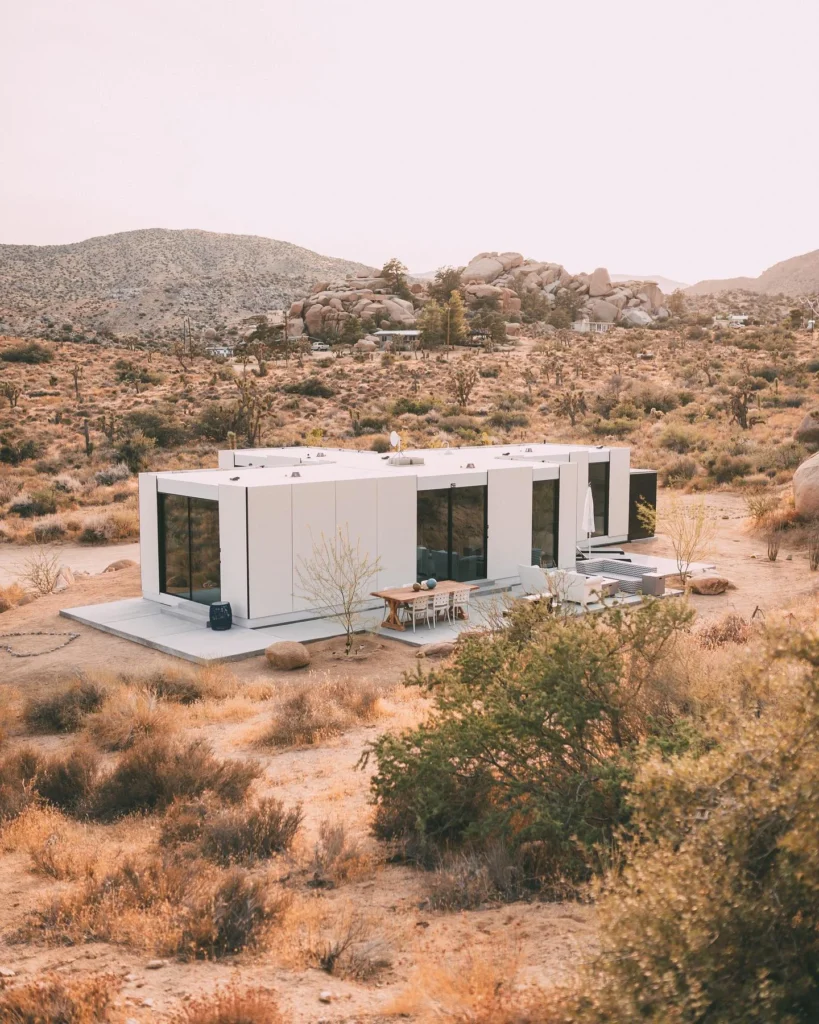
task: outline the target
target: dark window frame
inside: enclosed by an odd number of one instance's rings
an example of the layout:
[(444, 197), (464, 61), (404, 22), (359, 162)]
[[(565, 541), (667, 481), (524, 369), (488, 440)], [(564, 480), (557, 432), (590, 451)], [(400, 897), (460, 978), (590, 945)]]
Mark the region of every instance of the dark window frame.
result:
[[(607, 460), (602, 462), (589, 463), (589, 483), (591, 486), (591, 475), (592, 467), (602, 466), (604, 471), (604, 477), (603, 482), (605, 499), (603, 503), (603, 510), (602, 514), (603, 524), (603, 528), (601, 532), (596, 531), (591, 537), (603, 537), (608, 536), (609, 532), (610, 479), (610, 461)], [(595, 516), (599, 515), (598, 508), (598, 503), (595, 495)]]
[[(194, 565), (193, 548), (193, 539), (191, 525), (191, 501), (208, 502), (214, 506), (218, 515), (218, 500), (201, 498), (188, 495), (180, 495), (169, 492), (157, 492), (157, 513), (158, 533), (159, 589), (160, 593), (207, 607), (211, 602), (196, 601), (193, 595), (193, 569)], [(184, 499), (186, 504), (187, 534), (188, 594), (170, 593), (167, 588), (167, 561), (165, 500), (170, 497)], [(221, 563), (220, 566), (220, 595), (215, 600), (221, 600)]]
[[(558, 564), (560, 537), (560, 477), (533, 481), (533, 512), (534, 510), (534, 489), (540, 484), (549, 484), (554, 486), (554, 549), (553, 559), (555, 568)], [(533, 551), (536, 547), (535, 540), (535, 524), (533, 515), (532, 530), (532, 538), (531, 547)]]
[[(428, 488), (429, 492), (437, 494), (447, 494), (447, 522), (446, 526), (447, 542), (447, 579), (453, 579), (453, 503), (452, 496), (454, 491), (468, 489), (466, 488), (458, 488), (454, 484), (446, 488)], [(481, 488), (483, 492), (483, 535), (482, 539), (483, 549), (483, 562), (484, 576), (475, 577), (475, 579), (487, 579), (488, 565), (488, 484), (469, 484), (468, 488)], [(428, 574), (419, 572), (416, 566), (416, 578), (419, 583), (428, 578)], [(416, 521), (418, 513), (418, 505), (416, 511)], [(424, 493), (419, 490), (418, 494)]]

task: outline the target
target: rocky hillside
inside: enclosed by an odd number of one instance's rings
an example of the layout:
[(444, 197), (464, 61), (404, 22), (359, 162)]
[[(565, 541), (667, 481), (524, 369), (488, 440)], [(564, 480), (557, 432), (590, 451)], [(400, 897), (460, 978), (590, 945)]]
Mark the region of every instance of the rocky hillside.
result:
[[(552, 310), (561, 303), (573, 316), (611, 323), (619, 322), (633, 326), (644, 326), (669, 317), (662, 291), (655, 282), (638, 281), (612, 282), (606, 268), (599, 268), (590, 274), (571, 274), (559, 264), (526, 259), (519, 253), (484, 252), (475, 256), (461, 272), (461, 282), (468, 308), (490, 300), (498, 311), (513, 321), (523, 318), (547, 320)], [(337, 336), (352, 317), (380, 327), (409, 328), (416, 326), (416, 314), (425, 301), (429, 282), (416, 276), (410, 285), (411, 299), (392, 294), (388, 283), (380, 274), (363, 271), (340, 279), (320, 281), (307, 297), (294, 302), (290, 309), (290, 334)], [(515, 334), (514, 322), (509, 324), (509, 334)]]
[(795, 296), (819, 293), (819, 249), (775, 264), (756, 278), (743, 277), (730, 279), (715, 279), (701, 281), (687, 289), (688, 294), (695, 295), (716, 294), (729, 291), (743, 290), (765, 295), (773, 295), (782, 294)]
[(36, 334), (60, 331), (65, 323), (80, 332), (109, 332), (159, 338), (178, 334), (182, 320), (189, 316), (194, 327), (220, 328), (249, 315), (283, 307), (308, 291), (316, 279), (368, 271), (362, 264), (326, 257), (289, 243), (263, 237), (184, 230), (149, 229), (98, 237), (70, 245), (50, 246), (0, 245), (0, 333)]

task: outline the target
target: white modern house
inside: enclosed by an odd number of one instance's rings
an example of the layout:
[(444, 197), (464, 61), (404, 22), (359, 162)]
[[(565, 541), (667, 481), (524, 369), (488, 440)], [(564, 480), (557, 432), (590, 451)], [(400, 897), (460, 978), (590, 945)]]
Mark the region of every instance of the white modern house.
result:
[(646, 500), (646, 476), (631, 470), (628, 447), (534, 444), (413, 450), (384, 455), (369, 451), (302, 447), (219, 451), (219, 469), (141, 474), (139, 484), (142, 597), (192, 618), (207, 618), (210, 603), (229, 600), (236, 623), (254, 628), (296, 622), (316, 615), (299, 591), (298, 568), (312, 557), (316, 543), (341, 529), (381, 566), (371, 590), (400, 586), (431, 577), (496, 586), (516, 584), (520, 564), (575, 568), (578, 546), (587, 547), (588, 535), (583, 528), (584, 503), (590, 486), (594, 500), (595, 528), (591, 544), (599, 546), (628, 541), (637, 499)]

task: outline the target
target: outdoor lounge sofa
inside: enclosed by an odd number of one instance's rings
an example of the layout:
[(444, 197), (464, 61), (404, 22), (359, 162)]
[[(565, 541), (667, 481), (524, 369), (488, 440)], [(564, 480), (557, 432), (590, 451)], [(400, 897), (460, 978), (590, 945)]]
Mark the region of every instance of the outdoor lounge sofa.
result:
[(518, 571), (525, 597), (537, 600), (547, 595), (558, 600), (579, 603), (584, 609), (589, 601), (612, 595), (619, 589), (618, 581), (603, 576), (589, 575), (577, 572), (562, 570), (547, 571), (536, 565), (531, 566), (519, 565)]
[(601, 574), (618, 581), (620, 590), (625, 593), (661, 596), (665, 593), (665, 578), (648, 566), (623, 560), (605, 559), (591, 559), (577, 562), (577, 572), (595, 579)]

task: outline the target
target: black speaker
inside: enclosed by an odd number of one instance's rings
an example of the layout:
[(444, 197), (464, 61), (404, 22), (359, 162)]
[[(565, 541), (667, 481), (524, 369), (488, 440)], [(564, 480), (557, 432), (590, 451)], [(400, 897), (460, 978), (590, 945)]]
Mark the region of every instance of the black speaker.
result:
[(215, 602), (210, 605), (209, 618), (209, 625), (212, 630), (229, 630), (232, 626), (232, 610), (229, 602)]

